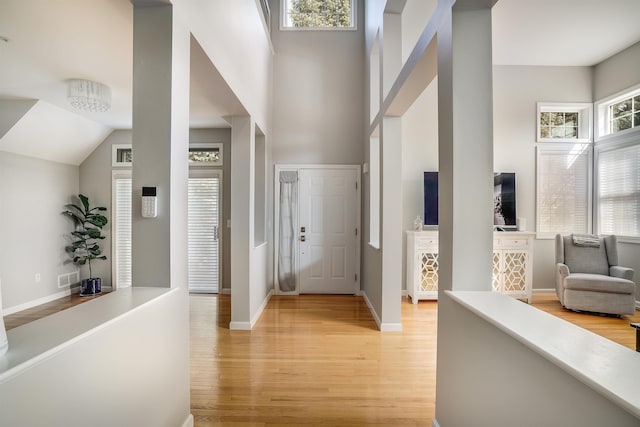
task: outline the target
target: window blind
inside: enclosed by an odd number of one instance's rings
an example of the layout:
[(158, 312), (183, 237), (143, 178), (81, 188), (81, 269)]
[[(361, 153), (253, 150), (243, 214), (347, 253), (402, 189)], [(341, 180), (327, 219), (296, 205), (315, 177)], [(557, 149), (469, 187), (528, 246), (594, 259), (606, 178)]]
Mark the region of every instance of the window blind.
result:
[(114, 215), (114, 238), (115, 252), (114, 256), (115, 262), (115, 279), (117, 288), (130, 287), (132, 280), (131, 232), (132, 190), (132, 183), (131, 178), (114, 178), (115, 194), (115, 205), (113, 209)]
[(621, 236), (640, 237), (640, 144), (630, 147), (620, 148), (607, 151), (600, 151), (598, 159), (598, 216), (599, 232), (603, 234), (613, 234)]
[(556, 234), (589, 233), (589, 176), (590, 148), (586, 145), (574, 145), (571, 149), (563, 150), (538, 148), (537, 171), (538, 178), (537, 187), (538, 194), (537, 219), (537, 231), (540, 237), (551, 237)]
[(218, 222), (219, 214), (219, 178), (190, 178), (188, 185), (188, 253), (189, 291), (218, 293), (219, 263), (219, 226)]

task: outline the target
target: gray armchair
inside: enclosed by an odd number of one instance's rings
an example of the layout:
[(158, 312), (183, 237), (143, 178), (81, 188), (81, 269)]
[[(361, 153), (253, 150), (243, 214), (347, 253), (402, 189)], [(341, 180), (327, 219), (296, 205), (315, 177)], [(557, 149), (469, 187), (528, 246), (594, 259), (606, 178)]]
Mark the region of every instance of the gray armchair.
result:
[(561, 304), (567, 309), (612, 314), (635, 314), (635, 283), (631, 280), (634, 273), (633, 269), (618, 266), (617, 241), (615, 236), (570, 235), (566, 236), (556, 235), (556, 292)]

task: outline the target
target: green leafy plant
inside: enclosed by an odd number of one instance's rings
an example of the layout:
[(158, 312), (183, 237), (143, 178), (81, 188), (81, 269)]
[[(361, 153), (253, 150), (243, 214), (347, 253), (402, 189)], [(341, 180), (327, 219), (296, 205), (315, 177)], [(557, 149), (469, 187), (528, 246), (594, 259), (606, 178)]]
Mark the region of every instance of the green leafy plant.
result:
[(87, 264), (89, 268), (89, 279), (93, 278), (91, 266), (91, 261), (95, 259), (107, 260), (106, 256), (102, 255), (102, 251), (97, 241), (105, 239), (102, 233), (102, 229), (108, 222), (108, 218), (99, 212), (106, 211), (106, 207), (90, 207), (89, 198), (79, 193), (78, 197), (82, 205), (72, 204), (68, 204), (64, 206), (68, 209), (62, 213), (73, 219), (77, 227), (71, 234), (73, 236), (73, 240), (71, 244), (65, 248), (73, 257), (73, 263), (77, 265), (83, 265)]

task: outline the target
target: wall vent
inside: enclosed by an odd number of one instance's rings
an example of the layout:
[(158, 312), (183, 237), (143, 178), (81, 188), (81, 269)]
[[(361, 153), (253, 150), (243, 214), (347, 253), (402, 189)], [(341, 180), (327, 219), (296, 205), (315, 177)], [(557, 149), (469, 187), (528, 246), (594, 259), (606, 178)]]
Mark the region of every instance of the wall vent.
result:
[(58, 288), (67, 288), (79, 282), (79, 270), (77, 270), (69, 273), (65, 273), (58, 275)]

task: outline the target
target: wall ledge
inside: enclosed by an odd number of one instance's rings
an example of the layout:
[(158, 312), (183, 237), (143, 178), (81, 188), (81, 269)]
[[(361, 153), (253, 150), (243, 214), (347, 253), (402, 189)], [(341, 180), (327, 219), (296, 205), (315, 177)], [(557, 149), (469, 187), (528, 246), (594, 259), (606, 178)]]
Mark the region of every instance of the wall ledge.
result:
[(640, 418), (640, 394), (636, 391), (640, 380), (640, 358), (636, 352), (609, 340), (519, 301), (495, 292), (445, 291), (451, 299), (513, 338), (628, 412)]

